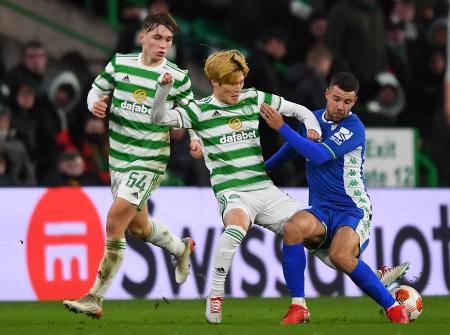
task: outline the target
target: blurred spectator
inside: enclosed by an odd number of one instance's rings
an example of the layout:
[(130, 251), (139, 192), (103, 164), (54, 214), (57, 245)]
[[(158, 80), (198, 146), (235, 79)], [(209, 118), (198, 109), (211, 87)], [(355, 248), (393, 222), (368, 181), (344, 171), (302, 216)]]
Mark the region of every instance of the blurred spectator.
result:
[(390, 17), (390, 21), (395, 24), (399, 23), (403, 23), (405, 31), (405, 34), (407, 41), (415, 41), (418, 37), (418, 30), (415, 21), (414, 21), (416, 13), (416, 0), (398, 0), (394, 2)]
[(84, 163), (80, 153), (77, 149), (69, 148), (62, 152), (58, 158), (57, 166), (49, 171), (40, 182), (41, 186), (53, 187), (60, 186), (90, 186), (101, 185), (103, 184), (99, 177), (89, 172), (84, 172)]
[(7, 103), (10, 99), (11, 91), (7, 83), (3, 81), (1, 77), (0, 78), (0, 103)]
[(394, 126), (396, 123), (397, 116), (402, 112), (405, 106), (405, 98), (404, 93), (396, 77), (392, 73), (386, 72), (376, 75), (376, 81), (375, 98), (366, 104), (362, 104), (356, 109), (359, 111), (358, 115), (364, 124), (365, 126), (380, 127)]
[(109, 150), (107, 124), (106, 124), (104, 119), (100, 119), (90, 115), (84, 127), (84, 135), (81, 147), (81, 151), (85, 164), (85, 171), (91, 174), (97, 175), (102, 180), (103, 184), (107, 185), (110, 183), (108, 159), (108, 154)]
[(284, 90), (284, 96), (287, 100), (301, 104), (312, 110), (323, 108), (326, 102), (324, 94), (327, 87), (327, 80), (333, 57), (329, 49), (324, 45), (319, 43), (313, 46), (308, 50), (307, 59), (305, 64), (298, 64), (288, 67), (285, 77)]
[(39, 41), (33, 40), (24, 45), (22, 59), (21, 63), (14, 67), (7, 75), (7, 83), (12, 90), (16, 89), (16, 85), (25, 81), (31, 83), (39, 99), (41, 98), (46, 99), (47, 93), (45, 79), (48, 59), (47, 52), (43, 44)]
[[(438, 168), (439, 186), (446, 187), (450, 187), (450, 150), (448, 149), (450, 145), (450, 64), (448, 61), (449, 57), (450, 43), (447, 44), (447, 60), (443, 83), (443, 100), (440, 111), (438, 112), (433, 124), (433, 130), (430, 137), (430, 143), (429, 147), (433, 161)], [(450, 19), (450, 9), (448, 13)]]
[(443, 103), (443, 95), (442, 84), (444, 77), (446, 62), (447, 32), (446, 18), (441, 18), (433, 21), (427, 33), (426, 43), (418, 47), (412, 56), (412, 68), (414, 68), (414, 85), (411, 97), (413, 102), (409, 106), (408, 111), (401, 116), (400, 122), (405, 125), (413, 126), (419, 128), (421, 137), (427, 141), (432, 131), (432, 126), (433, 120), (442, 109)]
[(11, 187), (16, 186), (18, 185), (17, 181), (13, 176), (11, 172), (9, 157), (2, 147), (0, 145), (0, 187)]
[[(289, 6), (290, 0), (280, 0), (276, 1), (270, 0), (232, 0), (230, 13), (231, 35), (234, 40), (247, 46), (252, 47), (254, 43), (260, 36), (262, 30), (269, 25), (274, 26), (282, 24), (288, 20)], [(299, 27), (297, 27), (296, 33), (300, 35)]]
[(195, 159), (191, 157), (188, 150), (190, 142), (190, 138), (186, 129), (170, 129), (170, 140), (171, 152), (168, 165), (165, 176), (162, 182), (162, 185), (169, 185), (174, 186), (178, 185), (195, 186), (210, 186), (210, 181), (209, 172), (206, 167), (203, 159)]
[(30, 186), (36, 184), (33, 167), (29, 156), (24, 145), (19, 140), (15, 138), (15, 131), (10, 126), (10, 110), (6, 105), (0, 104), (0, 147), (5, 159), (8, 161), (8, 172), (13, 184), (23, 186)]
[(431, 25), (436, 16), (435, 7), (434, 9), (435, 4), (435, 0), (419, 0), (417, 3), (416, 17), (415, 20), (417, 28), (418, 36), (419, 39), (423, 38)]
[(16, 85), (16, 90), (12, 93), (11, 110), (11, 126), (17, 131), (16, 135), (18, 139), (24, 143), (31, 158), (32, 162), (36, 164), (36, 176), (39, 181), (42, 176), (55, 162), (59, 152), (59, 148), (56, 142), (56, 137), (59, 130), (59, 125), (58, 120), (54, 112), (37, 101), (36, 93), (33, 84), (25, 81)]
[(389, 22), (386, 29), (387, 43), (387, 54), (389, 71), (393, 72), (407, 95), (411, 92), (414, 77), (409, 58), (409, 48), (406, 40), (406, 36), (404, 24), (403, 22), (395, 23)]
[(73, 73), (76, 77), (79, 83), (80, 87), (82, 93), (86, 93), (90, 90), (93, 76), (90, 70), (88, 61), (80, 52), (76, 51), (69, 51), (62, 56), (60, 60), (61, 62), (61, 71), (69, 71)]
[(3, 80), (4, 76), (5, 78), (6, 72), (5, 62), (4, 53), (4, 49), (2, 41), (0, 39), (0, 80)]
[(58, 74), (51, 84), (49, 91), (49, 97), (59, 121), (59, 131), (57, 135), (57, 139), (58, 145), (62, 148), (73, 145), (69, 130), (72, 126), (76, 127), (80, 118), (77, 116), (82, 113), (76, 108), (79, 106), (80, 94), (80, 86), (77, 77), (72, 72), (64, 71)]
[(75, 94), (79, 86), (79, 98), (74, 102), (73, 107), (68, 109), (67, 118), (68, 127), (69, 127), (70, 138), (77, 147), (81, 147), (81, 145), (85, 124), (90, 113), (87, 108), (84, 97), (86, 97), (93, 81), (94, 77), (90, 71), (87, 61), (83, 55), (76, 51), (72, 51), (62, 55), (61, 62), (62, 68), (61, 72), (72, 73), (76, 78), (70, 79), (70, 75), (67, 75), (67, 83), (74, 88)]
[(309, 50), (311, 46), (320, 43), (324, 42), (324, 37), (327, 30), (328, 22), (326, 15), (320, 12), (321, 13), (316, 13), (311, 16), (308, 22), (308, 31), (305, 37), (305, 41), (303, 43), (299, 43), (304, 49)]
[[(286, 36), (281, 29), (276, 27), (267, 30), (260, 38), (252, 50), (248, 58), (248, 62), (250, 70), (245, 82), (245, 87), (254, 87), (258, 90), (273, 94), (282, 95), (282, 82), (283, 72), (277, 69), (277, 64), (285, 57), (287, 52), (286, 43)], [(283, 142), (279, 134), (271, 129), (266, 122), (259, 122), (259, 130), (262, 153), (265, 160), (271, 157), (279, 148)], [(273, 173), (272, 177), (277, 185), (284, 185), (287, 181), (287, 176), (282, 169)]]
[(444, 187), (450, 187), (450, 149), (449, 151), (450, 143), (450, 121), (448, 121), (444, 113), (440, 112), (437, 116), (432, 125), (432, 129), (430, 137), (428, 148), (430, 152), (433, 162), (436, 166), (438, 170), (439, 186)]
[(342, 0), (335, 5), (331, 10), (329, 14), (328, 27), (325, 36), (325, 42), (334, 55), (333, 72), (338, 71), (345, 71), (352, 72), (358, 79), (360, 84), (359, 101), (367, 101), (371, 96), (371, 91), (375, 75), (385, 69), (386, 61), (386, 56), (385, 49), (386, 43), (383, 14), (381, 9), (375, 0)]
[(264, 32), (252, 49), (248, 59), (248, 63), (251, 70), (246, 80), (246, 87), (254, 87), (262, 91), (278, 95), (282, 93), (281, 84), (281, 74), (276, 67), (277, 62), (279, 62), (287, 55), (286, 36), (281, 28), (273, 27)]

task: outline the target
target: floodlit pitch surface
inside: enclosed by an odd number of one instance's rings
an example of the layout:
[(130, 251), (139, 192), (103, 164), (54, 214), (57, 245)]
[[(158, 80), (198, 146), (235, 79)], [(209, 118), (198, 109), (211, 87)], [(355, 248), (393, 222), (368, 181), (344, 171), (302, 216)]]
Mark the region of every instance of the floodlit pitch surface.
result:
[(175, 334), (186, 335), (211, 334), (254, 335), (273, 334), (346, 334), (364, 335), (373, 334), (427, 334), (432, 335), (449, 334), (450, 318), (450, 297), (424, 297), (424, 311), (416, 322), (408, 325), (393, 325), (381, 312), (379, 307), (368, 298), (323, 297), (307, 300), (311, 313), (311, 323), (288, 326), (278, 324), (287, 309), (290, 300), (288, 298), (276, 299), (263, 298), (225, 299), (222, 325), (208, 325), (204, 318), (204, 300), (151, 300), (105, 301), (103, 318), (99, 320), (93, 320), (81, 314), (76, 314), (66, 311), (61, 302), (0, 302), (0, 334), (7, 334), (126, 334)]

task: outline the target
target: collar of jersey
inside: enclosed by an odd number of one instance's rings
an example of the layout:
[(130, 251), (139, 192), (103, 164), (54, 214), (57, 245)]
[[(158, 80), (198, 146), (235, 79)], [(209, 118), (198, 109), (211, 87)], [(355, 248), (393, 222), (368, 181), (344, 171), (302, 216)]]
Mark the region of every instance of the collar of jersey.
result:
[(219, 101), (214, 95), (214, 94), (211, 95), (211, 99), (210, 103), (217, 106), (222, 107), (228, 107), (233, 105), (226, 104)]
[(139, 53), (138, 57), (138, 61), (140, 64), (142, 66), (146, 68), (153, 69), (159, 69), (163, 67), (167, 62), (167, 60), (168, 59), (164, 58), (160, 65), (156, 66), (149, 66), (145, 65), (142, 61), (142, 53)]

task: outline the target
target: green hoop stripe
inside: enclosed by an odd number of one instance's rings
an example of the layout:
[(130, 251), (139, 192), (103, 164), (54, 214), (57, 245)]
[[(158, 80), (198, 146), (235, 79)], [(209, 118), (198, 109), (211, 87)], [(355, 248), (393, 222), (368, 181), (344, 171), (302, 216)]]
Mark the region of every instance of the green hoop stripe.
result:
[(224, 232), (232, 237), (234, 237), (237, 241), (242, 242), (242, 241), (244, 238), (244, 234), (240, 231), (236, 229), (230, 228), (226, 228)]
[(146, 157), (143, 157), (128, 153), (124, 153), (116, 150), (112, 148), (110, 148), (110, 156), (114, 158), (119, 160), (128, 162), (130, 163), (141, 160), (142, 161), (150, 161), (159, 162), (165, 164), (167, 164), (169, 159), (169, 155), (162, 155)]
[[(231, 119), (236, 118), (236, 116), (221, 116), (223, 117), (219, 117), (212, 119), (206, 120), (201, 122), (201, 130), (209, 129), (214, 128), (220, 126), (228, 125)], [(259, 115), (258, 113), (254, 113), (254, 114), (248, 116), (246, 115), (242, 115), (242, 114), (238, 116), (241, 120), (242, 122), (247, 121), (255, 121), (259, 119)]]
[(217, 184), (213, 186), (213, 190), (216, 194), (219, 192), (227, 189), (236, 187), (237, 188), (257, 183), (266, 181), (270, 181), (270, 179), (267, 175), (263, 174), (265, 175), (260, 175), (245, 179), (237, 179), (220, 183)]
[(150, 149), (159, 149), (163, 148), (170, 147), (170, 143), (166, 141), (150, 140), (142, 139), (138, 139), (120, 134), (111, 129), (109, 131), (109, 136), (114, 140), (123, 144), (132, 145), (138, 147)]
[(252, 147), (234, 150), (225, 152), (215, 153), (209, 153), (207, 157), (213, 161), (221, 160), (226, 161), (227, 161), (245, 157), (256, 155), (260, 155), (262, 154), (262, 150), (260, 146), (254, 146), (256, 147)]
[(243, 106), (248, 105), (257, 105), (257, 97), (251, 97), (243, 100), (238, 103), (239, 104), (223, 107), (225, 106), (219, 106), (207, 103), (200, 104), (200, 108), (202, 112), (215, 109), (219, 110), (232, 111), (239, 109), (242, 109)]
[(110, 121), (112, 121), (122, 126), (130, 128), (137, 130), (145, 130), (155, 132), (168, 133), (169, 129), (169, 127), (163, 126), (154, 125), (154, 124), (130, 120), (120, 116), (114, 113), (110, 113), (109, 116)]
[(236, 167), (238, 166), (231, 165), (215, 168), (212, 170), (211, 175), (225, 175), (243, 171), (266, 172), (265, 171), (265, 167), (263, 163), (258, 163), (258, 164)]

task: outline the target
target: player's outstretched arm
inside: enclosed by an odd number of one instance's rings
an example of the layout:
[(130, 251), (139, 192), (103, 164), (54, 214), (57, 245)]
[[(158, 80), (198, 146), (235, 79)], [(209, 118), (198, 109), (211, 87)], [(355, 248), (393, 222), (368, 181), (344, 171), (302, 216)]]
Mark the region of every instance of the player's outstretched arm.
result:
[(279, 108), (279, 112), (284, 115), (294, 117), (304, 124), (307, 130), (307, 137), (311, 139), (316, 141), (320, 140), (322, 134), (321, 129), (319, 123), (313, 113), (309, 109), (302, 105), (291, 102), (290, 101), (282, 100)]
[(158, 83), (157, 88), (154, 99), (152, 109), (150, 113), (150, 122), (155, 124), (181, 128), (182, 126), (180, 119), (179, 121), (178, 113), (174, 110), (166, 110), (166, 103), (167, 97), (173, 84), (173, 78), (170, 73), (166, 73), (158, 78)]
[(321, 164), (334, 158), (334, 156), (323, 145), (303, 137), (292, 129), (291, 127), (284, 122), (281, 115), (270, 106), (264, 103), (261, 107), (261, 115), (271, 128), (279, 132), (290, 146), (298, 153), (301, 155), (317, 164)]

